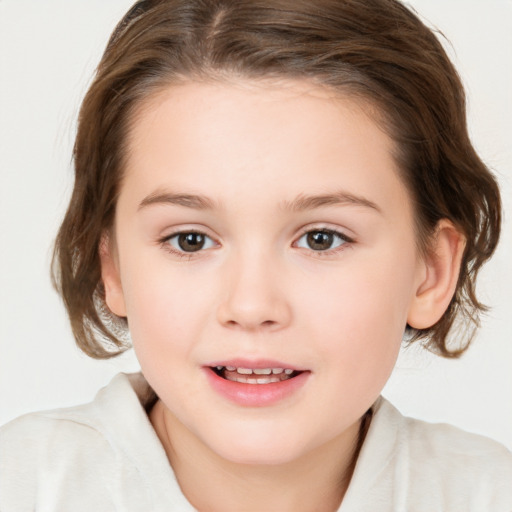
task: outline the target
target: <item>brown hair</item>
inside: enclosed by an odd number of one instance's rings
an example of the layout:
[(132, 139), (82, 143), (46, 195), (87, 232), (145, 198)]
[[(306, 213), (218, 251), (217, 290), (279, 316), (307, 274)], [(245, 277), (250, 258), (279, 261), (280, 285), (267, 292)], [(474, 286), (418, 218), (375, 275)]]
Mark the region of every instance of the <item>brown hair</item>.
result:
[[(53, 278), (67, 308), (78, 345), (88, 354), (99, 359), (117, 354), (129, 346), (122, 336), (125, 322), (106, 311), (100, 272), (99, 245), (103, 234), (112, 227), (123, 168), (127, 133), (137, 105), (154, 93), (177, 81), (212, 77), (285, 78), (305, 79), (362, 98), (377, 106), (387, 131), (397, 144), (396, 158), (414, 203), (419, 245), (424, 251), (439, 219), (449, 218), (467, 238), (457, 290), (443, 318), (429, 329), (409, 332), (409, 341), (422, 340), (432, 350), (449, 358), (460, 354), (469, 343), (480, 312), (486, 308), (475, 297), (475, 279), (482, 264), (492, 255), (498, 241), (501, 217), (500, 195), (495, 179), (479, 158), (471, 144), (466, 127), (465, 98), (460, 79), (437, 38), (410, 10), (396, 0), (149, 0), (136, 3), (115, 29), (81, 108), (74, 151), (75, 183), (72, 198), (55, 244)], [(447, 338), (457, 317), (463, 326), (472, 327), (459, 344), (451, 347)]]

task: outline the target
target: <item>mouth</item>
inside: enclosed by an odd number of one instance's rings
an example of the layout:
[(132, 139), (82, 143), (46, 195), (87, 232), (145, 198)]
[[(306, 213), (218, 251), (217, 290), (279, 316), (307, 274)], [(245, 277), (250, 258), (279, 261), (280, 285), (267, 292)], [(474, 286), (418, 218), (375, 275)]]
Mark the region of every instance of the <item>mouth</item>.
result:
[(282, 382), (296, 377), (304, 372), (290, 368), (273, 367), (263, 368), (252, 368), (218, 365), (214, 367), (210, 367), (213, 372), (218, 376), (228, 381), (256, 385), (263, 385)]
[(303, 369), (293, 368), (282, 362), (267, 360), (263, 361), (233, 360), (223, 362), (219, 361), (204, 367), (209, 382), (213, 390), (222, 397), (240, 406), (253, 407), (263, 407), (277, 404), (284, 400), (298, 395), (310, 379), (312, 371)]

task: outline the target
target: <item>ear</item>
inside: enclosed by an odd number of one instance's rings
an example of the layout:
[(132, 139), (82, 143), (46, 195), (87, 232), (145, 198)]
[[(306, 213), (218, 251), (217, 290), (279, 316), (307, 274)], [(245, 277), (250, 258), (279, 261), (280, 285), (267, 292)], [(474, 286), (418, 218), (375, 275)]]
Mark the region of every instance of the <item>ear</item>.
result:
[(418, 282), (415, 295), (411, 304), (408, 317), (408, 325), (417, 329), (427, 329), (439, 321), (448, 307), (456, 289), (459, 275), (461, 262), (465, 245), (465, 236), (459, 232), (451, 222), (443, 218), (438, 224), (432, 240), (432, 245), (427, 256), (422, 259)]
[(111, 237), (104, 233), (100, 242), (99, 251), (101, 266), (101, 276), (105, 291), (105, 301), (111, 312), (120, 317), (126, 317), (126, 309), (120, 276), (117, 255), (115, 248), (115, 244)]

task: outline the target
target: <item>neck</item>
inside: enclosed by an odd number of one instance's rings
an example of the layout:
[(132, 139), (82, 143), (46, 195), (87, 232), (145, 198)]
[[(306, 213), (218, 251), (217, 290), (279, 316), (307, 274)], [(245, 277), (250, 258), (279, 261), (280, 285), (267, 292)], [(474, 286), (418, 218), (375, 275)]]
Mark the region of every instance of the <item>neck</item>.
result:
[(234, 463), (219, 456), (200, 441), (166, 409), (159, 400), (150, 413), (150, 419), (163, 445), (182, 491), (190, 503), (199, 511), (218, 512), (258, 512), (262, 510), (280, 512), (301, 510), (333, 512), (337, 510), (348, 487), (366, 428), (363, 422), (357, 422), (340, 436), (294, 460), (283, 464), (269, 465), (254, 465)]

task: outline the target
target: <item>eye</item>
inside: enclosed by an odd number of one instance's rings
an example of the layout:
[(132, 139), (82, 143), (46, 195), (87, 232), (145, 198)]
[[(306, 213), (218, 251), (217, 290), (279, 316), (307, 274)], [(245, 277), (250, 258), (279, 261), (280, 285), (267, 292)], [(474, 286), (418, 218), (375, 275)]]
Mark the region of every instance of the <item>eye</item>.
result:
[(335, 249), (350, 241), (347, 237), (340, 233), (332, 230), (322, 229), (317, 230), (311, 230), (302, 235), (297, 242), (297, 247), (305, 248), (317, 251), (326, 251)]
[(169, 244), (175, 251), (182, 253), (182, 252), (189, 253), (197, 252), (201, 250), (210, 248), (215, 246), (215, 242), (211, 238), (204, 234), (199, 232), (181, 232), (170, 236), (165, 239), (165, 243)]

